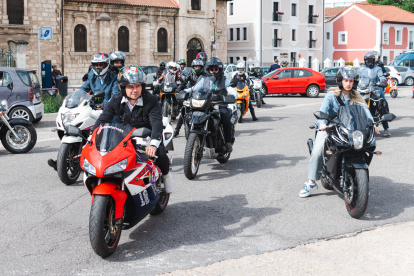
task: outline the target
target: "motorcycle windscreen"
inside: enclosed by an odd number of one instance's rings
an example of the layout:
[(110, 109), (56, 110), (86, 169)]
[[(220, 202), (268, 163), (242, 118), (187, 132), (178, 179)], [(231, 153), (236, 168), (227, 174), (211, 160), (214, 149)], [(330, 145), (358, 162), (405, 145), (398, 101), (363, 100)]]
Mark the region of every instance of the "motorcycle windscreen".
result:
[(163, 90), (165, 92), (171, 92), (175, 90), (176, 88), (177, 90), (177, 84), (173, 82), (171, 83), (164, 83)]
[(348, 106), (340, 106), (338, 119), (340, 120), (342, 125), (347, 129), (352, 131), (357, 130), (365, 130), (372, 124), (371, 120), (368, 116), (364, 109), (365, 107), (358, 105), (350, 105)]
[(96, 146), (98, 150), (101, 154), (104, 153), (108, 153), (117, 147), (134, 128), (133, 126), (127, 124), (108, 123), (100, 125), (97, 131), (95, 140)]
[(192, 98), (196, 100), (205, 100), (209, 98), (210, 97), (213, 90), (213, 83), (209, 77), (203, 79), (203, 83), (194, 87), (192, 94)]
[(76, 90), (75, 92), (66, 98), (66, 105), (64, 105), (68, 108), (75, 108), (79, 106), (82, 102), (86, 100), (90, 100), (92, 96), (85, 91), (83, 90)]
[(171, 83), (175, 83), (175, 75), (174, 75), (170, 73), (169, 73), (165, 75), (164, 78), (164, 84)]
[(246, 84), (243, 82), (239, 81), (237, 84), (237, 89), (239, 90), (243, 90), (245, 88)]

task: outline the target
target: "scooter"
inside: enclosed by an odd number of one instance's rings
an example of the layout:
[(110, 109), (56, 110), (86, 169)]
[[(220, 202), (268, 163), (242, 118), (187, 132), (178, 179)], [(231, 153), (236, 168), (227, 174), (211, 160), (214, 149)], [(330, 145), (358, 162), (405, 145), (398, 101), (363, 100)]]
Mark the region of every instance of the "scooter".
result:
[(396, 98), (398, 95), (398, 87), (394, 85), (394, 81), (393, 81), (391, 76), (388, 76), (387, 86), (384, 91), (384, 93), (390, 93), (390, 94), (392, 98)]
[(56, 170), (60, 179), (64, 184), (68, 185), (75, 184), (81, 173), (81, 169), (79, 160), (79, 156), (86, 141), (79, 137), (68, 136), (64, 134), (64, 128), (69, 125), (73, 125), (81, 129), (84, 136), (88, 137), (90, 129), (91, 129), (102, 112), (102, 107), (101, 105), (104, 99), (105, 93), (100, 91), (92, 95), (89, 93), (82, 90), (77, 90), (72, 94), (65, 98), (58, 112), (58, 115), (56, 119), (56, 128), (51, 129), (56, 132), (61, 140), (61, 144), (56, 162), (51, 159), (48, 160), (48, 164)]
[(239, 81), (236, 86), (235, 89), (238, 94), (237, 102), (236, 102), (239, 109), (241, 113), (241, 115), (239, 119), (239, 123), (242, 123), (243, 119), (243, 117), (247, 112), (249, 108), (250, 98), (249, 88), (248, 87), (244, 82), (240, 81)]
[(16, 118), (10, 119), (7, 114), (8, 112), (8, 105), (7, 100), (2, 100), (0, 104), (0, 136), (1, 142), (5, 149), (14, 154), (25, 153), (30, 151), (35, 145), (37, 141), (37, 133), (33, 125), (30, 121), (20, 118)]
[[(145, 154), (145, 147), (150, 146), (151, 129), (143, 128), (136, 129), (130, 125), (109, 123), (96, 128), (82, 151), (80, 158), (80, 164), (84, 171), (84, 184), (92, 196), (92, 200), (89, 221), (89, 235), (91, 245), (95, 253), (103, 258), (108, 257), (114, 253), (120, 240), (121, 232), (134, 226), (144, 219), (148, 214), (157, 215), (163, 212), (167, 207), (170, 195), (166, 194), (161, 171), (154, 161)], [(80, 138), (86, 140), (80, 129), (69, 124), (65, 129), (67, 135)]]

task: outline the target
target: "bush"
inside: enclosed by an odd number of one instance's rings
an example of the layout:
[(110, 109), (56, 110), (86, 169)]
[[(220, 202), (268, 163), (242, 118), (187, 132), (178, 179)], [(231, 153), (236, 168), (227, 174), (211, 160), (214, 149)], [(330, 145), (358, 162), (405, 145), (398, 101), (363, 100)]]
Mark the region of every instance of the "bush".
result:
[(58, 112), (59, 109), (61, 105), (62, 104), (58, 101), (63, 101), (63, 97), (62, 96), (58, 94), (56, 98), (53, 98), (47, 94), (43, 94), (42, 99), (42, 101), (44, 105), (44, 112), (47, 113), (53, 113)]

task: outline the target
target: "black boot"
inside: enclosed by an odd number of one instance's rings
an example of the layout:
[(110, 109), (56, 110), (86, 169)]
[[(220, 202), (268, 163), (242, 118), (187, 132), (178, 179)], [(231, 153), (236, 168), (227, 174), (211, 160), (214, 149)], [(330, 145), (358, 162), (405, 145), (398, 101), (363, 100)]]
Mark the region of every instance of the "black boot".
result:
[(265, 105), (266, 104), (262, 98), (262, 104)]
[(257, 121), (258, 119), (255, 115), (255, 110), (252, 110), (250, 111), (253, 119), (253, 121)]
[(233, 150), (231, 143), (227, 143), (225, 144), (226, 150), (227, 153), (231, 153)]
[(179, 129), (175, 129), (174, 131), (173, 138), (174, 138), (178, 137), (179, 133)]
[(55, 161), (51, 159), (48, 160), (48, 165), (54, 169), (56, 172), (57, 170), (57, 161)]

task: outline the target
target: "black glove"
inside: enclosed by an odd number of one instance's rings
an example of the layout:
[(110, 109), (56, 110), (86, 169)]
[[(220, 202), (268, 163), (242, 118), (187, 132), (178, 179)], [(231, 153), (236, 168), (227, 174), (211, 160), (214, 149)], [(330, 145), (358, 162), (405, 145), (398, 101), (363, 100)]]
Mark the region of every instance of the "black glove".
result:
[(114, 65), (110, 64), (108, 70), (113, 73), (117, 75), (119, 73), (120, 69)]
[(88, 73), (84, 75), (82, 79), (83, 82), (86, 82), (88, 79)]
[(239, 82), (235, 79), (232, 79), (230, 82), (230, 86), (234, 88), (235, 87), (237, 86), (237, 82)]

